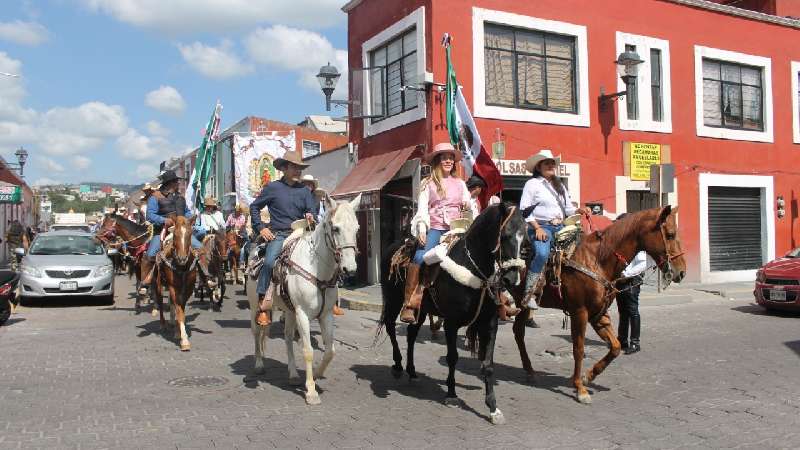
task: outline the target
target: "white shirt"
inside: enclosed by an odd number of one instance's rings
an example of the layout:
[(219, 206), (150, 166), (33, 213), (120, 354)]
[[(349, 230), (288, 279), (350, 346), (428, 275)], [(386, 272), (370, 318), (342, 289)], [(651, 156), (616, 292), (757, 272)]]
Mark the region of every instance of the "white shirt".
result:
[(200, 216), (200, 225), (208, 232), (213, 230), (214, 231), (223, 230), (225, 222), (222, 212), (218, 210), (211, 214), (203, 212)]
[(559, 203), (563, 206), (567, 216), (575, 214), (576, 209), (573, 205), (568, 190), (564, 186), (564, 198), (557, 194), (554, 187), (543, 177), (535, 177), (527, 181), (523, 189), (520, 204), (520, 210), (524, 210), (531, 206), (536, 205), (533, 211), (525, 220), (529, 222), (534, 220), (548, 222), (554, 219), (563, 219), (565, 218)]
[(623, 271), (622, 275), (626, 277), (631, 277), (639, 275), (645, 271), (647, 267), (647, 254), (643, 251), (639, 251), (634, 257), (629, 264)]

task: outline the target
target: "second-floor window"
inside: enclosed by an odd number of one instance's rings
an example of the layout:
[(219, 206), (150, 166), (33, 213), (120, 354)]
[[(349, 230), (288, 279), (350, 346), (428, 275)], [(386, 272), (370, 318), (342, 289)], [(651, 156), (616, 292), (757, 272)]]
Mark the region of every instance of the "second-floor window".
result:
[(759, 131), (764, 130), (764, 120), (762, 82), (762, 68), (735, 63), (703, 58), (703, 121), (706, 126)]
[(401, 90), (402, 86), (416, 85), (419, 81), (417, 77), (417, 40), (416, 26), (369, 52), (370, 65), (375, 75), (370, 78), (370, 90), (372, 94), (372, 111), (377, 112), (383, 111), (383, 116), (371, 119), (373, 123), (418, 107), (417, 91), (411, 90)]
[(302, 140), (302, 158), (306, 158), (317, 155), (321, 152), (321, 146), (320, 142), (313, 141), (307, 140)]
[(577, 113), (575, 37), (508, 26), (486, 23), (484, 28), (485, 46), (485, 100), (487, 105)]

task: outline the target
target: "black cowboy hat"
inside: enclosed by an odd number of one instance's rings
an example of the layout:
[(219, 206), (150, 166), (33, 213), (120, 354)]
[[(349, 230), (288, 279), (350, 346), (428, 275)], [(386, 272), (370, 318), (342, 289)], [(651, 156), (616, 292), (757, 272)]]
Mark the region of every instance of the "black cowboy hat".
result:
[(165, 170), (158, 176), (161, 181), (162, 186), (172, 181), (179, 180), (183, 178), (177, 176), (175, 172), (172, 170)]
[(477, 175), (473, 175), (467, 180), (466, 185), (468, 189), (472, 189), (476, 187), (486, 188), (487, 187), (486, 183), (481, 177)]

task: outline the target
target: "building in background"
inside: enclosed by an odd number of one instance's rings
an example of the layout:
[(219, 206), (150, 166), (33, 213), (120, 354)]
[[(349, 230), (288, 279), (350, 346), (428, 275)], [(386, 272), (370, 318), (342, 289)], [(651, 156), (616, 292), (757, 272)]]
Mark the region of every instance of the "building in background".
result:
[(5, 236), (9, 221), (18, 220), (25, 226), (36, 226), (34, 220), (40, 215), (34, 211), (34, 196), (33, 191), (19, 174), (7, 164), (4, 158), (0, 157), (0, 236), (3, 240), (0, 253), (0, 265), (8, 264), (8, 256), (13, 249), (6, 248)]

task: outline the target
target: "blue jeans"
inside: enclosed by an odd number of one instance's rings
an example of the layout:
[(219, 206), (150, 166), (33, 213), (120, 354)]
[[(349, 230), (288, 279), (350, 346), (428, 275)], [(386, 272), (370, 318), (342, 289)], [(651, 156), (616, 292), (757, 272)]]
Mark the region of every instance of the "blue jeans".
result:
[(543, 241), (537, 240), (535, 236), (535, 229), (531, 226), (528, 227), (528, 234), (533, 244), (534, 253), (532, 259), (529, 269), (529, 273), (541, 273), (546, 263), (553, 245), (553, 235), (562, 229), (564, 225), (555, 225), (540, 222), (539, 225), (547, 234), (547, 240)]
[[(161, 241), (160, 234), (154, 234), (148, 245), (146, 256), (152, 258), (156, 256), (161, 247)], [(197, 249), (201, 248), (201, 242), (192, 234), (191, 240), (191, 244), (193, 248)]]
[(426, 244), (424, 248), (417, 249), (414, 255), (413, 259), (413, 263), (419, 265), (423, 264), (424, 260), (423, 259), (424, 254), (429, 250), (439, 244), (441, 237), (447, 231), (445, 230), (430, 229), (427, 233)]
[(265, 294), (270, 283), (271, 277), (275, 262), (282, 248), (284, 241), (289, 235), (291, 231), (279, 231), (274, 233), (275, 238), (267, 244), (265, 252), (263, 264), (260, 270), (257, 286), (257, 294), (262, 297)]

